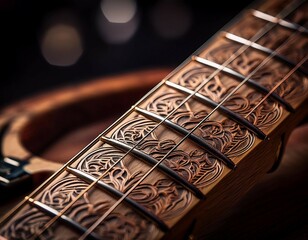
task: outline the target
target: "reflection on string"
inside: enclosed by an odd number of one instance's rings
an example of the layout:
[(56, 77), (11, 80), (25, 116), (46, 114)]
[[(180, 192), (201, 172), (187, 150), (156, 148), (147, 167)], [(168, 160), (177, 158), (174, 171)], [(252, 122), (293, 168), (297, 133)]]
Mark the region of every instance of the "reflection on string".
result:
[[(168, 151), (168, 153), (161, 159), (131, 188), (107, 211), (87, 230), (87, 232), (82, 235), (79, 239), (80, 240), (84, 240), (90, 233), (94, 231), (94, 230), (111, 212), (115, 210), (115, 208), (119, 206), (130, 193), (147, 177), (156, 169), (158, 165), (164, 161), (177, 147), (181, 144), (206, 120), (219, 108), (217, 107), (213, 109), (211, 113), (210, 113), (199, 123), (183, 138), (174, 147)], [(243, 86), (250, 76), (249, 76), (240, 84), (228, 95), (220, 102), (219, 106), (220, 106), (231, 96), (242, 86)], [(262, 66), (272, 59), (275, 52), (274, 53), (270, 55), (265, 59), (262, 62), (258, 67), (257, 70), (254, 71), (250, 74), (253, 75)], [(302, 60), (299, 65), (298, 63), (295, 68), (297, 69), (303, 63), (306, 61), (306, 57), (303, 62)], [(298, 33), (296, 33), (289, 36), (289, 40), (295, 35)], [(281, 45), (278, 49), (288, 43), (286, 42), (282, 44)], [(261, 37), (262, 36), (256, 37), (258, 35), (257, 33), (254, 37), (258, 38), (257, 39)], [(278, 15), (283, 15), (284, 11), (283, 11)], [(288, 10), (287, 6), (284, 10), (286, 11)], [(295, 71), (296, 70), (292, 69), (291, 72)], [(167, 116), (164, 118), (166, 119), (169, 117)], [(285, 13), (286, 16), (289, 13)], [(295, 9), (298, 7), (296, 5)], [(135, 146), (139, 145), (137, 143)], [(225, 66), (225, 63), (222, 65)], [(286, 80), (287, 78), (283, 79)], [(197, 91), (196, 89), (195, 94)], [(292, 11), (294, 10), (293, 8)], [(255, 39), (254, 42), (256, 41)]]
[[(88, 231), (89, 232), (85, 234), (85, 235), (80, 238), (83, 239), (84, 239), (90, 231), (94, 230), (96, 226), (100, 223), (100, 221), (104, 220), (103, 217), (106, 217), (106, 215), (103, 216), (102, 216), (97, 223), (97, 225), (94, 224)], [(55, 221), (56, 221), (56, 218), (55, 218), (50, 221), (52, 222), (50, 222), (45, 226), (50, 225)], [(93, 186), (94, 186), (96, 182), (92, 183), (94, 184), (89, 185), (88, 189), (89, 189)], [(86, 190), (79, 195), (80, 197), (81, 195), (88, 191)], [(98, 180), (103, 177), (106, 172), (105, 172)], [(245, 47), (241, 50), (245, 51)], [(230, 62), (235, 59), (233, 57), (233, 59), (228, 62)], [(111, 212), (116, 206), (110, 210)], [(118, 200), (119, 204), (121, 203), (120, 199), (119, 201)], [(267, 28), (269, 29), (266, 29), (268, 32), (270, 28)], [(216, 75), (218, 71), (221, 71), (219, 70), (215, 73)], [(170, 116), (168, 116), (164, 119), (166, 119)], [(61, 213), (66, 211), (64, 210), (65, 211), (61, 211)], [(263, 34), (264, 34), (264, 28), (263, 30)], [(195, 92), (196, 94), (197, 90), (197, 88)], [(262, 32), (260, 33), (258, 34), (260, 35)], [(144, 176), (144, 177), (145, 178), (147, 175)], [(137, 143), (138, 144), (134, 146), (136, 146), (139, 144)], [(193, 128), (192, 132), (194, 130)], [(150, 173), (151, 172), (147, 173), (150, 174)], [(248, 48), (247, 46), (246, 49)], [(183, 141), (185, 140), (184, 138)], [(225, 63), (224, 65), (226, 65)], [(128, 193), (129, 195), (129, 192)]]

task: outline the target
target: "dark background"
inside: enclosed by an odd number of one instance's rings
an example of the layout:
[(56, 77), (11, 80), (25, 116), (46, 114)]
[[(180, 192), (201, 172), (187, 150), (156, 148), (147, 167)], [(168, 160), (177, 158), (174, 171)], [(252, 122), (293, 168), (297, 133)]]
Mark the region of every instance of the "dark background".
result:
[[(224, 2), (218, 1), (172, 1), (161, 0), (153, 1), (136, 1), (137, 11), (134, 20), (138, 22), (135, 33), (127, 41), (120, 43), (111, 42), (102, 35), (102, 26), (109, 22), (104, 19), (100, 6), (101, 1), (93, 0), (46, 0), (42, 1), (26, 0), (0, 0), (1, 64), (1, 76), (0, 107), (4, 106), (42, 91), (46, 91), (79, 82), (84, 82), (97, 77), (144, 69), (163, 67), (176, 67), (203, 43), (240, 12), (244, 8), (252, 2), (251, 0), (228, 1)], [(56, 64), (50, 64), (42, 52), (42, 43), (47, 31), (58, 24), (68, 26), (76, 30), (80, 38), (82, 53), (76, 62), (67, 66), (60, 66)], [(65, 51), (59, 54), (66, 55)], [(99, 21), (105, 21), (102, 25)]]

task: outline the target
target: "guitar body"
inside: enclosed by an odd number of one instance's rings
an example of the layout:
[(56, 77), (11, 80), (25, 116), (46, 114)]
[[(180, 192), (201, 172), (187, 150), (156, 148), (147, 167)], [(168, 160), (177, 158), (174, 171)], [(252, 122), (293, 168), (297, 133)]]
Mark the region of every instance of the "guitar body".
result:
[[(166, 76), (166, 71), (155, 71), (139, 72), (52, 93), (30, 100), (7, 109), (2, 116), (2, 130), (3, 166), (7, 166), (6, 174), (0, 178), (5, 190), (18, 189), (18, 180), (29, 179), (35, 183), (42, 172), (56, 172), (22, 200), (17, 206), (2, 218), (0, 235), (8, 239), (110, 239), (204, 239), (229, 236), (233, 228), (238, 228), (232, 233), (234, 238), (257, 236), (261, 238), (276, 234), (267, 229), (260, 236), (260, 227), (253, 228), (249, 225), (236, 225), (244, 216), (242, 211), (252, 210), (253, 217), (260, 212), (254, 201), (264, 199), (269, 183), (274, 183), (285, 176), (296, 174), (291, 167), (268, 179), (263, 176), (277, 168), (292, 130), (308, 116), (307, 42), (306, 15), (307, 3), (300, 1), (282, 1), (264, 2), (240, 14), (237, 21), (217, 34), (177, 68)], [(110, 115), (103, 117), (113, 124), (107, 127), (102, 119), (105, 112), (113, 112), (116, 107), (120, 112), (130, 93), (140, 97), (148, 87), (164, 75), (163, 79), (117, 120)], [(299, 154), (305, 150), (294, 147), (305, 141), (302, 131), (292, 139), (290, 151)], [(76, 154), (81, 145), (93, 138), (92, 133), (98, 136)], [(284, 161), (285, 166), (292, 165), (295, 157), (290, 157)], [(261, 187), (251, 190), (259, 181)], [(297, 221), (290, 221), (292, 226), (298, 225)], [(269, 199), (262, 204), (268, 204), (273, 200)], [(301, 212), (298, 219), (305, 219)], [(46, 159), (54, 160), (46, 165)], [(300, 183), (306, 179), (299, 176)], [(304, 165), (302, 159), (297, 162)], [(245, 208), (247, 202), (252, 205)], [(252, 230), (246, 232), (242, 228)]]

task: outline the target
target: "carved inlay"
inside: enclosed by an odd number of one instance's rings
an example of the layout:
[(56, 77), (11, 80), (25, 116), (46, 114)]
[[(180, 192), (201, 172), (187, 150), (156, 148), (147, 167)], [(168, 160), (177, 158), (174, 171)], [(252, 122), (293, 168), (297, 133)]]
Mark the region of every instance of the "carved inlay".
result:
[[(124, 153), (119, 150), (112, 147), (104, 146), (96, 150), (91, 153), (79, 162), (77, 169), (81, 170), (90, 174), (98, 178), (102, 174), (108, 169), (110, 169), (112, 165), (122, 157), (123, 157)], [(142, 171), (137, 171), (133, 173), (130, 172), (125, 163), (125, 159), (113, 167), (102, 179), (105, 183), (109, 184), (114, 188), (122, 192), (124, 192), (130, 188), (134, 184), (139, 180), (142, 174)]]
[[(26, 209), (28, 210), (17, 218), (15, 220), (12, 224), (8, 225), (6, 229), (4, 229), (0, 230), (0, 234), (8, 239), (16, 240), (19, 239), (31, 239), (32, 236), (39, 231), (50, 218), (38, 210), (38, 209), (33, 208), (31, 209)], [(53, 235), (53, 229), (48, 229), (50, 230), (46, 231), (42, 237), (42, 239), (51, 239)]]
[[(174, 150), (165, 160), (164, 164), (171, 168), (188, 181), (200, 187), (206, 186), (214, 181), (221, 175), (223, 168), (222, 164), (212, 157), (208, 155), (205, 151), (194, 147), (189, 153), (179, 149)], [(129, 122), (117, 130), (113, 135), (113, 137), (121, 141), (123, 141), (129, 144), (135, 144), (133, 139), (137, 139), (142, 138), (146, 135), (148, 131), (151, 131), (157, 123), (151, 121), (140, 117), (138, 117)], [(158, 136), (154, 130), (147, 138), (138, 145), (138, 149), (144, 151), (156, 159), (159, 160), (167, 154), (176, 144), (175, 140), (169, 139), (167, 136), (160, 140)], [(145, 132), (144, 129), (148, 129)], [(145, 128), (141, 126), (146, 126)]]
[[(291, 69), (287, 66), (275, 60), (271, 60), (270, 62), (262, 67), (250, 77), (270, 90), (288, 74)], [(295, 71), (284, 83), (280, 85), (276, 91), (278, 94), (290, 103), (294, 102), (305, 94), (307, 89), (307, 79), (301, 74)], [(230, 64), (231, 68), (241, 73), (246, 76), (254, 70), (266, 57), (255, 50), (248, 49), (239, 56)], [(232, 43), (227, 43), (221, 48), (214, 48), (205, 55), (206, 58), (212, 61), (222, 63), (226, 61), (229, 57), (238, 50), (238, 44)], [(253, 106), (255, 99), (257, 93), (249, 97), (242, 92), (235, 94), (242, 98), (246, 98)], [(292, 48), (293, 54), (298, 54), (295, 58), (300, 58), (304, 53), (303, 49), (299, 50), (300, 46), (297, 50)], [(226, 86), (230, 81), (224, 86), (224, 91), (231, 91), (234, 86)], [(210, 81), (212, 83), (220, 86), (227, 81), (220, 81), (219, 84), (217, 79), (216, 81)], [(213, 96), (210, 89), (206, 89), (206, 85), (205, 87), (206, 95)], [(278, 111), (279, 106), (277, 105), (275, 111)], [(297, 88), (296, 86), (302, 86), (301, 88)], [(270, 101), (269, 99), (267, 105)]]
[[(143, 177), (152, 166), (135, 157), (107, 144), (103, 144), (74, 163), (74, 167), (95, 177), (105, 174), (102, 181), (125, 194)], [(173, 224), (173, 220), (185, 214), (195, 199), (191, 192), (171, 179), (156, 169), (127, 196), (164, 221)], [(182, 136), (163, 125), (154, 130), (157, 123), (133, 112), (108, 133), (109, 137), (142, 151), (158, 161), (177, 145)], [(211, 184), (218, 182), (225, 170), (224, 165), (192, 141), (187, 140), (169, 154), (163, 162), (168, 167), (190, 183), (203, 190)], [(202, 123), (193, 133), (230, 158), (240, 157), (254, 146), (255, 136), (250, 131), (216, 111), (211, 117)], [(212, 109), (192, 99), (182, 104), (186, 96), (167, 86), (162, 86), (139, 106), (164, 117), (175, 111), (168, 119), (186, 129), (191, 130), (211, 113)], [(119, 204), (94, 231), (105, 239), (154, 239), (161, 235), (154, 224), (137, 212), (128, 204)], [(255, 109), (264, 96), (245, 84), (241, 89), (231, 96), (223, 105), (265, 131), (269, 132), (272, 126), (280, 120), (285, 110), (275, 101), (270, 98), (267, 99)], [(225, 73), (220, 73), (208, 81), (207, 78), (216, 70), (194, 62), (185, 66), (169, 80), (194, 91), (201, 83), (205, 83), (199, 93), (219, 103), (240, 84)], [(88, 228), (118, 201), (115, 197), (99, 188), (94, 187), (75, 202), (65, 214), (83, 227)], [(34, 198), (59, 212), (77, 198), (89, 184), (66, 172), (56, 179)], [(0, 235), (10, 239), (28, 239), (41, 230), (50, 219), (46, 214), (27, 205), (1, 228)], [(274, 91), (294, 106), (298, 100), (303, 100), (307, 94), (308, 86), (308, 79), (296, 72)], [(291, 69), (277, 60), (272, 60), (251, 77), (254, 80), (270, 90), (274, 88)], [(199, 55), (216, 63), (222, 64), (242, 46), (219, 37)], [(259, 66), (266, 56), (256, 50), (248, 49), (228, 65), (228, 67), (246, 76)], [(281, 50), (282, 54), (297, 62), (307, 53), (307, 42), (305, 36), (294, 39), (288, 47)], [(287, 39), (289, 30), (281, 31), (279, 27), (265, 35), (258, 43), (275, 49)], [(246, 37), (254, 35), (263, 24), (261, 19), (256, 22), (250, 17), (247, 22), (243, 21), (231, 29), (233, 33)], [(60, 222), (56, 222), (39, 238), (44, 239), (55, 239), (59, 236)], [(276, 13), (281, 7), (267, 3), (263, 10), (269, 13)], [(305, 20), (301, 12), (290, 17), (294, 22), (301, 23)], [(74, 238), (69, 233), (64, 239)]]

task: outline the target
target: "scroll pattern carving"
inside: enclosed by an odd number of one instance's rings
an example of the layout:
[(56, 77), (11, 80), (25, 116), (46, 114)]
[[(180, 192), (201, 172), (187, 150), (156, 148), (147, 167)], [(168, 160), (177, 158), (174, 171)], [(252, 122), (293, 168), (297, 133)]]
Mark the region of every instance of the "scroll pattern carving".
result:
[(251, 13), (247, 14), (243, 19), (239, 20), (235, 26), (231, 27), (228, 31), (229, 32), (247, 39), (251, 39), (256, 33), (255, 29), (260, 29), (266, 25), (266, 22), (253, 16)]
[[(128, 209), (126, 212), (113, 212), (95, 231), (102, 236), (106, 236), (106, 239), (116, 239), (120, 236), (126, 239), (145, 239), (149, 231), (154, 236), (158, 233), (155, 226), (139, 215)], [(43, 203), (59, 211), (60, 211), (78, 195), (83, 190), (87, 187), (87, 184), (76, 177), (72, 176), (66, 176), (45, 192), (38, 200)], [(113, 202), (108, 201), (102, 196), (95, 199), (90, 197), (89, 194), (86, 194), (76, 202), (65, 214), (72, 219), (86, 228), (89, 227), (112, 206)], [(8, 239), (30, 239), (34, 234), (39, 232), (42, 227), (51, 219), (38, 210), (34, 208), (20, 215), (17, 220), (14, 221), (4, 233), (3, 236), (8, 236)], [(41, 239), (55, 239), (55, 227), (54, 225), (41, 235)], [(69, 237), (61, 236), (65, 239), (70, 239)]]
[[(210, 156), (204, 151), (200, 149), (195, 149), (192, 145), (192, 150), (188, 152), (178, 149), (174, 150), (162, 163), (171, 168), (188, 181), (200, 187), (205, 187), (217, 179), (222, 174), (223, 167), (220, 163)], [(148, 132), (152, 133), (148, 137), (137, 146), (137, 148), (147, 153), (157, 160), (162, 159), (176, 144), (175, 140), (168, 138), (168, 135), (159, 137), (155, 131), (151, 132), (151, 130), (158, 124), (142, 117), (137, 117), (127, 123), (120, 128), (113, 134), (113, 138), (131, 145), (135, 145), (137, 143), (132, 139), (142, 139)], [(148, 126), (145, 129), (144, 126)]]
[[(283, 27), (276, 27), (269, 33), (264, 37), (257, 42), (261, 45), (271, 49), (274, 50), (278, 49), (278, 53), (290, 60), (296, 63), (296, 62), (300, 62), (305, 56), (305, 54), (308, 50), (308, 46), (307, 37), (306, 37), (299, 33), (300, 32), (295, 33), (289, 30), (287, 31), (282, 31), (281, 28)], [(287, 42), (288, 40), (288, 44), (284, 44)]]
[(123, 152), (112, 147), (104, 146), (92, 152), (79, 162), (77, 169), (81, 170), (92, 175), (97, 178), (108, 169), (112, 168), (105, 176), (102, 180), (106, 183), (110, 185), (114, 188), (122, 192), (126, 191), (132, 186), (140, 179), (142, 175), (142, 171), (139, 171), (132, 173), (131, 172), (126, 165), (125, 159), (119, 163), (112, 167), (124, 154)]
[(124, 213), (117, 212), (119, 213), (113, 213), (109, 215), (103, 223), (98, 226), (95, 232), (99, 234), (100, 236), (104, 236), (104, 239), (112, 240), (115, 239), (156, 239), (158, 232), (152, 224), (139, 216), (135, 213), (131, 211)]
[[(287, 75), (290, 70), (289, 66), (284, 65), (278, 61), (272, 60), (270, 62), (259, 69), (251, 78), (255, 80), (270, 90), (282, 79)], [(296, 101), (304, 95), (305, 95), (308, 87), (307, 78), (297, 72), (295, 72), (282, 84), (277, 88), (276, 93), (291, 103)], [(256, 51), (247, 49), (247, 50), (235, 59), (235, 61), (231, 62), (230, 67), (246, 76), (256, 68), (264, 60), (265, 56), (256, 53)], [(225, 43), (223, 48), (217, 48), (213, 49), (204, 56), (211, 61), (222, 63), (227, 60), (229, 55), (230, 56), (238, 50), (238, 44), (230, 43), (226, 44)], [(256, 96), (258, 93), (252, 93), (250, 97), (244, 93), (237, 93), (233, 97), (249, 100), (251, 107), (257, 102)], [(304, 51), (298, 46), (295, 48), (289, 49), (296, 59), (302, 59), (301, 57)], [(264, 104), (272, 106), (273, 110), (281, 112), (281, 110), (278, 110), (279, 106), (277, 103), (277, 105), (269, 99)], [(224, 88), (230, 90), (235, 86), (229, 87), (230, 86)], [(210, 91), (205, 90), (206, 94), (211, 95)], [(265, 118), (267, 117), (262, 115), (261, 118)], [(220, 82), (218, 86), (222, 86)], [(259, 94), (259, 98), (263, 97)], [(297, 86), (303, 86), (300, 88)]]
[[(192, 194), (175, 183), (170, 179), (163, 177), (159, 177), (151, 182), (143, 182), (128, 196), (165, 221), (182, 214), (192, 201)], [(191, 144), (191, 148), (185, 151), (179, 148), (172, 152), (163, 163), (185, 179), (199, 188), (203, 188), (218, 180), (224, 170), (224, 166), (205, 151)], [(127, 120), (113, 132), (111, 137), (132, 146), (140, 141), (137, 147), (159, 161), (176, 145), (176, 141), (166, 134), (162, 134), (155, 131), (151, 132), (157, 123), (139, 116)], [(256, 137), (245, 129), (228, 118), (206, 120), (195, 133), (217, 149), (230, 157), (240, 156), (252, 147)], [(154, 225), (128, 207), (123, 211), (113, 211), (95, 231), (107, 239), (146, 239), (157, 236), (158, 232)], [(77, 197), (79, 193), (87, 187), (86, 183), (74, 176), (68, 174), (53, 185), (43, 191), (37, 200), (59, 211)], [(35, 208), (23, 210), (16, 215), (13, 222), (0, 231), (1, 235), (10, 239), (28, 239), (47, 223), (50, 218)], [(85, 227), (91, 226), (112, 204), (111, 196), (96, 198), (85, 193), (69, 210), (66, 215)], [(112, 147), (104, 145), (90, 153), (78, 162), (77, 169), (97, 177), (111, 167), (124, 153)], [(134, 185), (145, 174), (145, 169), (132, 167), (130, 161), (124, 159), (115, 166), (102, 180), (116, 189), (124, 193)], [(277, 122), (282, 117), (283, 107), (268, 98), (259, 108), (248, 116), (248, 120), (260, 128), (267, 128)], [(223, 74), (218, 74), (201, 89), (200, 93), (215, 101), (219, 102), (236, 87), (238, 83)], [(193, 102), (189, 101), (181, 107), (171, 116), (170, 120), (183, 127), (190, 130), (210, 113), (207, 109), (194, 110)], [(147, 110), (154, 112), (162, 116), (166, 116), (172, 111), (177, 108), (184, 99), (183, 95), (170, 91), (157, 93), (155, 98), (147, 105)], [(251, 90), (236, 93), (223, 105), (245, 117), (263, 97), (260, 93)], [(263, 66), (252, 78), (269, 89), (273, 88), (287, 73), (290, 69), (276, 61), (272, 61), (270, 65)], [(306, 93), (308, 88), (307, 78), (296, 73), (277, 89), (277, 93), (291, 103)], [(264, 56), (252, 50), (247, 50), (232, 62), (229, 67), (245, 75), (249, 74), (254, 69), (263, 61)], [(213, 71), (202, 66), (187, 70), (176, 80), (180, 85), (193, 90), (210, 75)], [(212, 61), (223, 64), (240, 46), (233, 43), (224, 43), (203, 56)], [(307, 49), (307, 43), (300, 43), (290, 47), (282, 53), (297, 60), (302, 58), (303, 49)], [(274, 36), (282, 33), (278, 31), (267, 35), (259, 43), (273, 47)], [(54, 239), (54, 231), (55, 225), (44, 233), (41, 239)], [(256, 32), (257, 25), (249, 25), (245, 31)], [(234, 27), (234, 32), (241, 36), (241, 27)], [(294, 15), (295, 22), (302, 22), (300, 15)], [(280, 39), (286, 39), (282, 35)]]
[[(38, 210), (34, 208), (27, 210), (22, 216), (21, 216), (15, 220), (13, 224), (7, 225), (9, 226), (5, 229), (0, 230), (0, 235), (8, 239), (30, 239), (35, 233), (39, 232), (39, 231), (50, 218)], [(51, 239), (53, 235), (52, 230), (53, 229), (49, 229), (42, 237), (42, 239)]]
[[(244, 152), (253, 144), (254, 140), (254, 136), (234, 122), (230, 120), (225, 118), (221, 122), (214, 120), (208, 120), (201, 124), (199, 128), (193, 133), (201, 137), (214, 147), (220, 151), (221, 151), (230, 157), (238, 156)], [(170, 119), (177, 124), (189, 130), (191, 130), (204, 118), (210, 113), (204, 110), (194, 112), (192, 111), (193, 107), (188, 103), (187, 103), (181, 107), (183, 107), (182, 111), (176, 111), (176, 113), (172, 115)], [(178, 103), (184, 100), (184, 96), (180, 94), (174, 93), (163, 93), (155, 98), (148, 106), (148, 110), (165, 116), (168, 114), (178, 106)], [(164, 104), (169, 106), (168, 111), (163, 112), (161, 111), (157, 112), (157, 107), (158, 103), (160, 105)], [(239, 144), (240, 141), (243, 144)], [(235, 134), (237, 136), (235, 139)]]
[[(144, 183), (140, 184), (132, 193), (130, 197), (164, 220), (171, 218), (174, 214), (178, 214), (186, 208), (188, 203), (191, 201), (191, 193), (188, 192), (180, 186), (176, 185), (169, 179), (158, 179), (152, 185)], [(117, 160), (122, 157), (124, 153), (111, 147), (104, 146), (92, 153), (82, 160), (78, 166), (80, 170), (87, 172), (97, 177), (107, 169)], [(124, 158), (117, 166), (113, 167), (111, 171), (103, 178), (103, 181), (111, 185), (118, 190), (124, 193), (130, 188), (144, 175), (145, 169), (137, 170), (133, 170), (129, 162)], [(119, 129), (115, 135), (118, 134), (122, 136), (115, 139), (123, 141), (123, 136), (126, 143), (130, 145), (135, 145), (138, 140), (144, 137), (145, 134), (153, 128), (153, 124), (151, 121), (151, 125), (144, 125), (145, 122), (150, 123), (150, 121), (144, 119), (140, 121), (136, 120), (132, 122), (134, 127), (128, 127), (127, 131), (122, 131), (123, 129)], [(149, 146), (147, 140), (142, 148), (146, 145)]]

